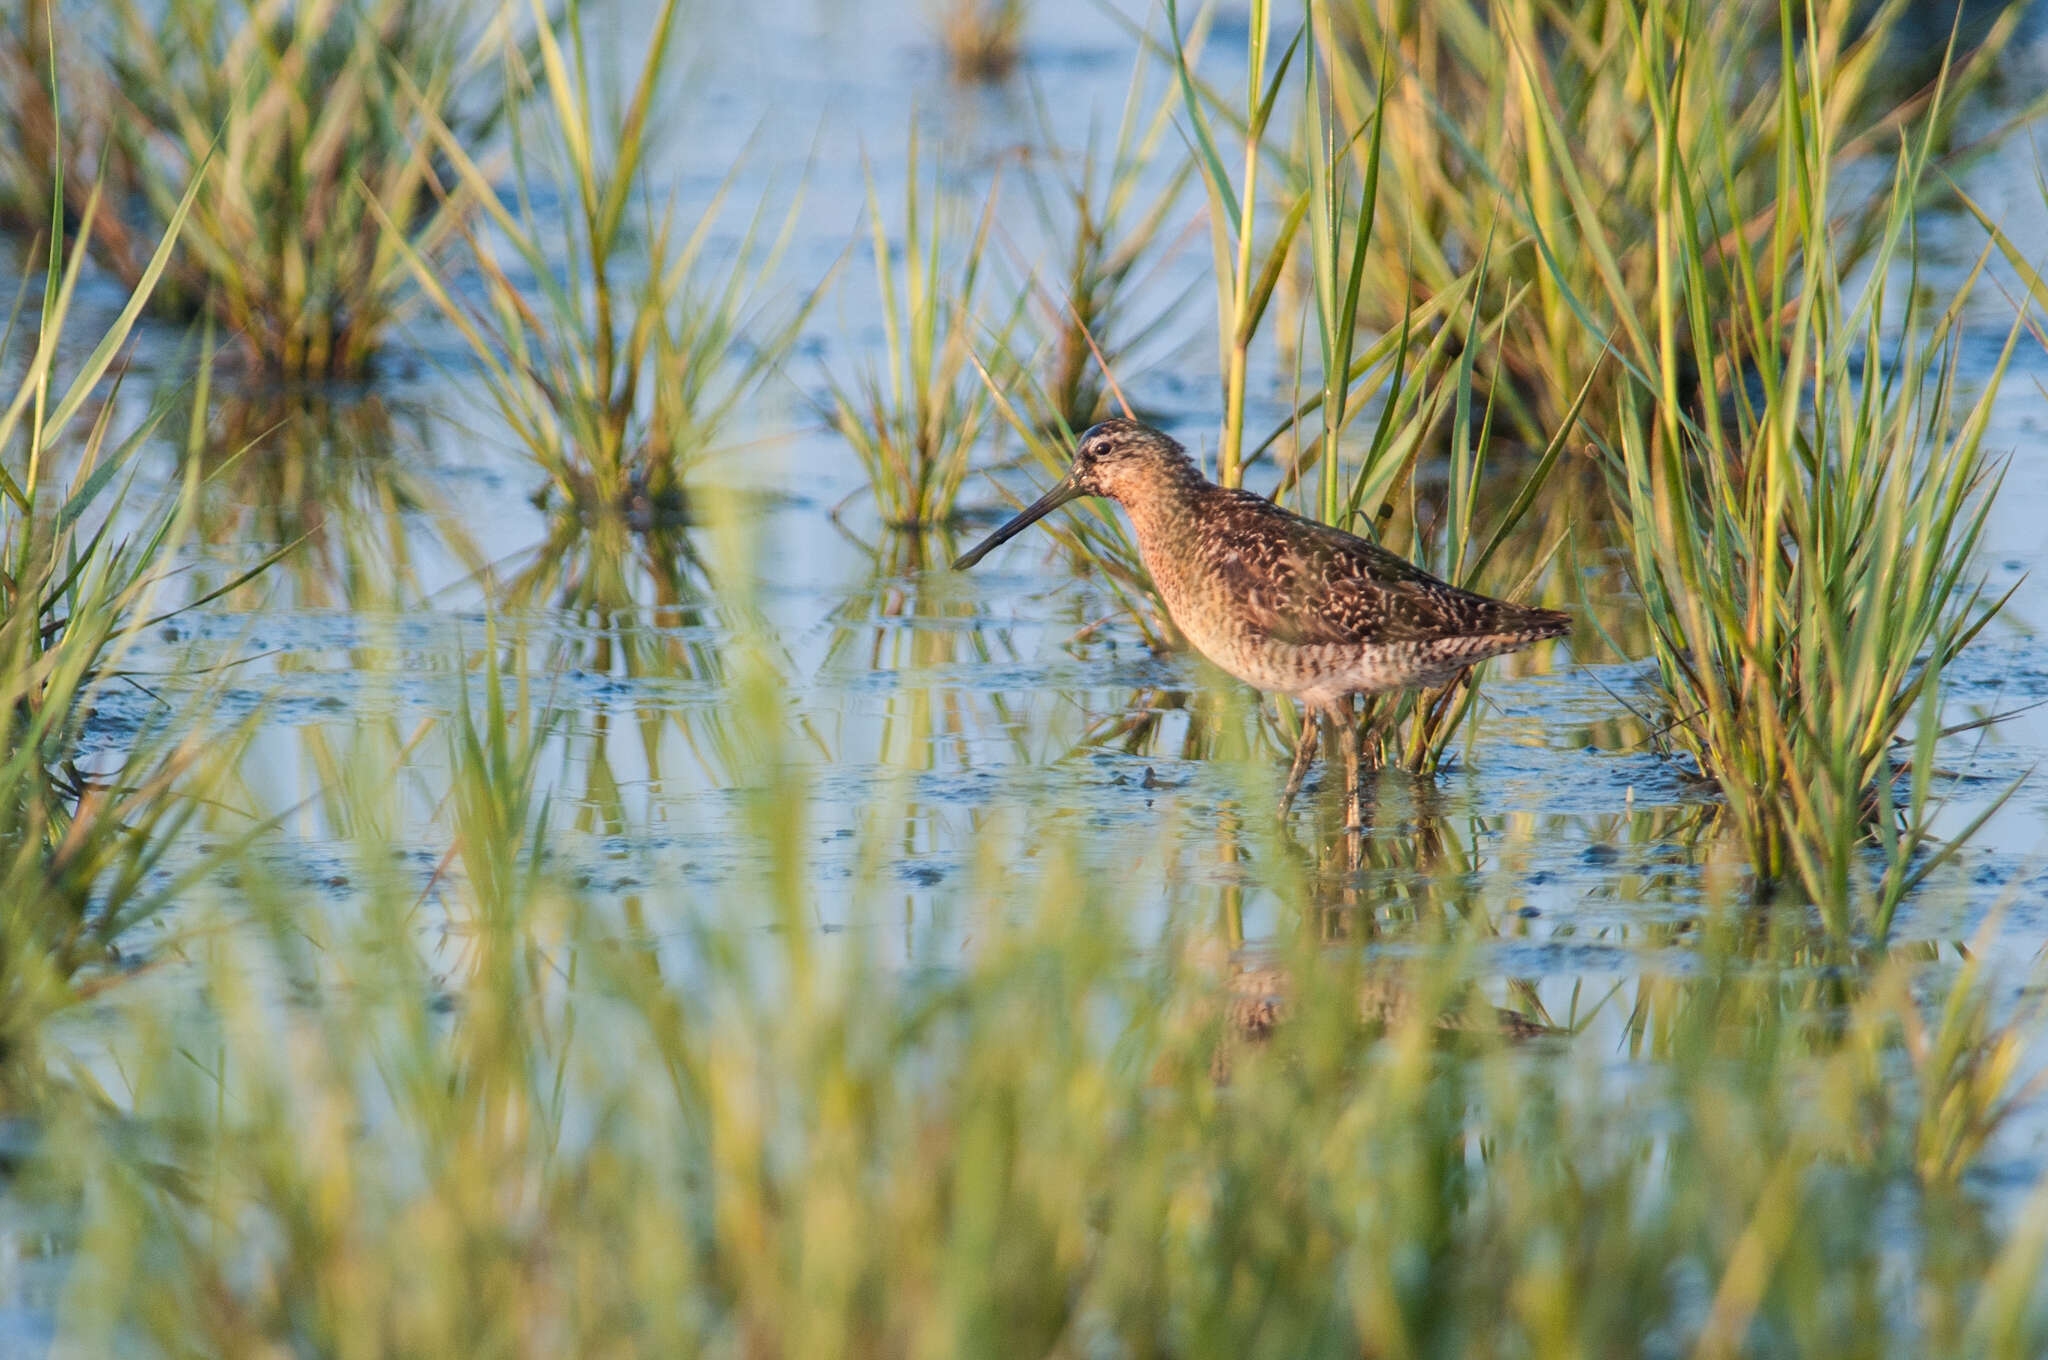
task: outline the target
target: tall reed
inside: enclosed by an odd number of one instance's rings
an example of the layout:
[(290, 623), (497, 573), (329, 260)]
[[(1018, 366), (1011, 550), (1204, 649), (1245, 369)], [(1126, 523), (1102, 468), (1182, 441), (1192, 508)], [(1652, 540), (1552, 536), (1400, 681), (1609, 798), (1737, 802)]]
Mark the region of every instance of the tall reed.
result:
[[(1978, 40), (1945, 76), (1945, 97), (1932, 100), (1934, 71), (1901, 33), (1909, 7), (1897, 0), (1871, 7), (1835, 0), (1793, 12), (1809, 22), (1814, 61), (1785, 64), (1776, 39), (1783, 9), (1773, 0), (1714, 5), (1680, 3), (1571, 5), (1548, 0), (1413, 6), (1384, 0), (1317, 6), (1332, 99), (1348, 127), (1364, 127), (1377, 109), (1386, 122), (1381, 152), (1358, 140), (1351, 149), (1361, 168), (1378, 155), (1384, 192), (1411, 228), (1373, 241), (1364, 258), (1357, 303), (1369, 327), (1394, 330), (1420, 301), (1440, 296), (1499, 238), (1488, 291), (1471, 305), (1497, 316), (1507, 296), (1530, 294), (1477, 374), (1524, 442), (1545, 443), (1590, 373), (1601, 377), (1585, 414), (1604, 427), (1628, 371), (1652, 375), (1668, 364), (1683, 378), (1717, 361), (1719, 347), (1678, 327), (1666, 338), (1652, 321), (1669, 267), (1655, 249), (1671, 161), (1695, 167), (1691, 205), (1704, 232), (1731, 245), (1769, 233), (1779, 208), (1779, 111), (1787, 99), (1824, 105), (1829, 144), (1842, 162), (1885, 150), (1903, 125), (1921, 127), (1959, 158), (1980, 144), (1962, 140), (1955, 118), (1965, 95), (1991, 75), (2018, 16), (2007, 10), (1973, 32)], [(1834, 195), (1834, 246), (1846, 269), (1875, 245), (1889, 208), (1885, 199)], [(1731, 312), (1742, 304), (1731, 275), (1709, 270), (1700, 286), (1722, 290), (1700, 300), (1713, 313)], [(1655, 110), (1674, 89), (1720, 97), (1684, 99), (1664, 115)], [(1914, 184), (1924, 203), (1936, 185)]]
[(1243, 108), (1234, 118), (1242, 145), (1241, 170), (1234, 180), (1225, 163), (1216, 116), (1197, 92), (1193, 69), (1200, 43), (1182, 38), (1176, 0), (1167, 0), (1166, 13), (1171, 32), (1171, 59), (1182, 88), (1182, 103), (1206, 195), (1217, 295), (1219, 367), (1222, 374), (1223, 424), (1216, 456), (1217, 481), (1231, 488), (1242, 482), (1247, 397), (1252, 347), (1288, 259), (1290, 249), (1312, 202), (1306, 187), (1286, 197), (1280, 221), (1268, 241), (1259, 240), (1261, 172), (1271, 158), (1265, 140), (1303, 36), (1299, 31), (1275, 61), (1269, 57), (1274, 25), (1270, 0), (1253, 0), (1250, 8)]

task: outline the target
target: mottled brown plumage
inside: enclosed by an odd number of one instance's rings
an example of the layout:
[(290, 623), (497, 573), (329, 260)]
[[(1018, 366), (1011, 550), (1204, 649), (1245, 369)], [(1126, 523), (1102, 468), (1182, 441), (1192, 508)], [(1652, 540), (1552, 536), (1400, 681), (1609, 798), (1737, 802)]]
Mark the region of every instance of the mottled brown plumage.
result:
[[(1254, 494), (1209, 483), (1177, 442), (1138, 422), (1111, 419), (1084, 433), (1072, 467), (1063, 481), (954, 564), (963, 570), (1051, 509), (1086, 494), (1117, 499), (1131, 519), (1145, 564), (1174, 623), (1194, 647), (1224, 670), (1262, 690), (1289, 694), (1332, 723), (1349, 717), (1351, 696), (1442, 685), (1470, 664), (1568, 633), (1569, 618), (1555, 611), (1515, 605), (1455, 588), (1362, 538), (1302, 517)], [(1314, 725), (1306, 723), (1281, 808), (1286, 810), (1313, 754)], [(1356, 741), (1346, 741), (1347, 770), (1355, 804)]]

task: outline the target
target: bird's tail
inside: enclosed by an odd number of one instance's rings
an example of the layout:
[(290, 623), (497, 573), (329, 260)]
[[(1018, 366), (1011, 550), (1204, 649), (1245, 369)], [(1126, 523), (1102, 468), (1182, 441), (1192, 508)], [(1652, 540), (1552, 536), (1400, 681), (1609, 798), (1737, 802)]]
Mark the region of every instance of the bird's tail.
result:
[(1532, 607), (1518, 607), (1508, 619), (1502, 621), (1509, 626), (1503, 631), (1509, 631), (1530, 642), (1569, 635), (1571, 628), (1571, 617), (1562, 611)]

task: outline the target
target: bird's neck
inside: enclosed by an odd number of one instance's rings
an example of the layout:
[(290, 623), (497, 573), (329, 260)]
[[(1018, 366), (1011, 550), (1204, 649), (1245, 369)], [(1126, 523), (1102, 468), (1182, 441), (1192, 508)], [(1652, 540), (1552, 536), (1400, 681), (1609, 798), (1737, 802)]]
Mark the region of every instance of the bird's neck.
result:
[(1215, 489), (1190, 460), (1178, 459), (1153, 465), (1133, 474), (1127, 484), (1118, 487), (1116, 497), (1130, 518), (1142, 551), (1150, 562), (1155, 547), (1175, 541), (1192, 528), (1197, 518), (1197, 506), (1204, 493)]

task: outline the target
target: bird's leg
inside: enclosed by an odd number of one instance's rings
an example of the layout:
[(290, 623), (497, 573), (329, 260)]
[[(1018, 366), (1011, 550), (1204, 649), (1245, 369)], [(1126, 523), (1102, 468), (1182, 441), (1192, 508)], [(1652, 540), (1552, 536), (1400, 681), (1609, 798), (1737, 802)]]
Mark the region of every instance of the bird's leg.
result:
[(1324, 728), (1325, 751), (1328, 759), (1334, 760), (1338, 749), (1344, 753), (1347, 780), (1345, 829), (1351, 836), (1352, 860), (1356, 861), (1361, 848), (1357, 834), (1362, 825), (1359, 808), (1358, 750), (1354, 716), (1348, 698), (1326, 706), (1319, 715)]
[(1366, 768), (1381, 769), (1385, 763), (1381, 754), (1384, 740), (1392, 727), (1399, 708), (1394, 701), (1397, 696), (1386, 696), (1373, 703), (1374, 716), (1361, 738), (1362, 748), (1366, 754), (1363, 758), (1369, 762)]
[(1317, 719), (1322, 729), (1322, 749), (1327, 762), (1334, 762), (1347, 737), (1340, 711), (1335, 705), (1318, 710)]
[(1298, 738), (1290, 769), (1279, 804), (1279, 818), (1284, 822), (1304, 779), (1317, 747), (1317, 721), (1314, 713), (1304, 710), (1301, 716), (1301, 732)]
[(1338, 726), (1343, 743), (1346, 783), (1346, 830), (1355, 836), (1362, 830), (1359, 734), (1350, 697), (1346, 696), (1340, 703)]

